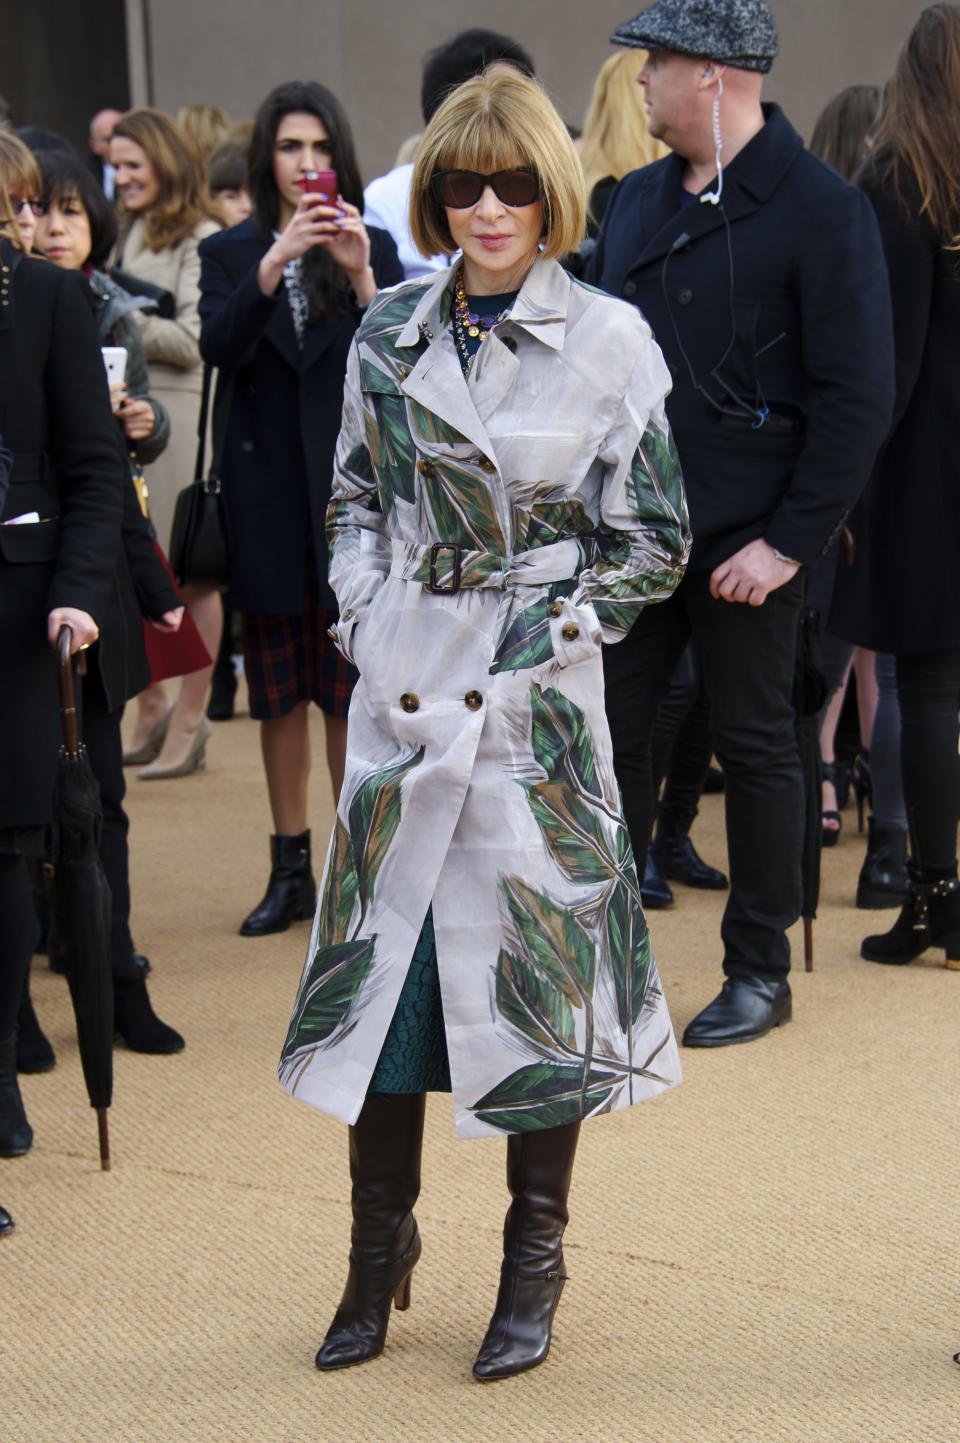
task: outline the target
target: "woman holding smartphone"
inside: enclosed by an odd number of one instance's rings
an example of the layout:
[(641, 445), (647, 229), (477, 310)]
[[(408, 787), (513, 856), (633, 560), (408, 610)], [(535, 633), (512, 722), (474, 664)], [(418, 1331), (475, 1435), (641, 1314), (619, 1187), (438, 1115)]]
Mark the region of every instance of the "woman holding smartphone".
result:
[(401, 282), (404, 276), (391, 237), (362, 223), (362, 186), (348, 120), (335, 95), (317, 83), (292, 81), (268, 94), (256, 117), (248, 164), (253, 213), (243, 224), (205, 240), (201, 247), (201, 353), (220, 370), (213, 434), (225, 436), (222, 473), (233, 529), (232, 573), (226, 604), (242, 612), (245, 660), (251, 715), (259, 720), (273, 826), (270, 876), (266, 895), (240, 926), (242, 935), (264, 935), (312, 916), (315, 890), (305, 807), (310, 761), (307, 707), (312, 699), (324, 712), (327, 760), (334, 793), (339, 794), (346, 746), (346, 714), (355, 673), (340, 656), (326, 632), (337, 619), (336, 601), (328, 586), (325, 527), (349, 346), (364, 311), (380, 287)]

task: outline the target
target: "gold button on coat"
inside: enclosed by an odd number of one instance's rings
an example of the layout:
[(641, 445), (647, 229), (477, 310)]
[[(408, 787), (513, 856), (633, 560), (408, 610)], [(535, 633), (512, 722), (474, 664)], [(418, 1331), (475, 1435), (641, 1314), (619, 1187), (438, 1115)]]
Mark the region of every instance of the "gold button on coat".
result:
[(419, 473), (428, 479), (432, 479), (436, 473), (436, 469), (432, 462), (424, 458), (420, 458), (417, 462), (417, 469)]
[(562, 629), (562, 636), (565, 641), (573, 641), (579, 638), (580, 630), (578, 626), (574, 624), (565, 624)]
[(415, 713), (419, 708), (420, 703), (418, 697), (412, 693), (403, 693), (400, 698), (400, 704), (405, 713)]
[(467, 707), (471, 710), (475, 711), (480, 709), (483, 705), (483, 698), (480, 692), (472, 690), (465, 694), (464, 700)]
[(562, 614), (563, 607), (561, 602), (554, 600), (549, 603), (547, 608), (549, 616), (556, 618)]
[(496, 471), (496, 466), (494, 462), (485, 456), (481, 456), (479, 460), (479, 468), (486, 473), (492, 473)]

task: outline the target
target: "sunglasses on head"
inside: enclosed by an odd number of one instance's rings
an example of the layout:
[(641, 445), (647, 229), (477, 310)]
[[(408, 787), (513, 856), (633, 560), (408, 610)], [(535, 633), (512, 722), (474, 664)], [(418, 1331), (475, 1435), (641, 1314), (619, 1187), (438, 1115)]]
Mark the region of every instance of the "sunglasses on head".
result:
[(469, 208), (478, 203), (488, 184), (501, 203), (510, 207), (523, 207), (534, 203), (541, 198), (539, 179), (531, 168), (519, 167), (486, 175), (470, 170), (443, 170), (434, 172), (430, 183), (433, 197), (442, 206), (459, 209)]

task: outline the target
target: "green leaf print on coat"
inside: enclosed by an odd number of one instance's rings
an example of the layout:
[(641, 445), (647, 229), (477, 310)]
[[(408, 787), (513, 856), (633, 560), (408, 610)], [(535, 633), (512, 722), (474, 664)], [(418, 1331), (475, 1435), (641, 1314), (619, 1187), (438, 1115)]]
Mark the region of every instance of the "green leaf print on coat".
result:
[(547, 599), (542, 599), (518, 611), (501, 636), (489, 672), (493, 674), (506, 671), (515, 672), (536, 667), (550, 661), (555, 655), (551, 637)]
[(639, 1019), (646, 997), (652, 957), (648, 930), (634, 892), (625, 884), (619, 884), (607, 901), (605, 920), (605, 952), (614, 979), (619, 1023), (624, 1033), (629, 1035)]
[(592, 738), (583, 711), (556, 687), (544, 689), (534, 685), (531, 689), (531, 742), (535, 758), (546, 774), (548, 780), (565, 780), (596, 797), (602, 796)]
[(433, 465), (419, 477), (420, 494), (433, 519), (435, 537), (439, 541), (502, 555), (505, 551), (505, 542), (489, 482), (449, 462), (434, 458)]
[(416, 489), (416, 448), (407, 423), (405, 398), (397, 392), (371, 393), (365, 397), (365, 404), (374, 408), (366, 414), (366, 432), (371, 461), (377, 478), (377, 487), (382, 511), (388, 515), (393, 508), (395, 496), (412, 503)]
[(572, 1051), (575, 1047), (575, 1023), (573, 1009), (563, 990), (555, 985), (534, 964), (523, 957), (501, 949), (495, 975), (495, 996), (497, 1008), (502, 1017), (535, 1046), (541, 1048), (549, 1055), (560, 1045)]
[(547, 1129), (577, 1121), (588, 1113), (600, 1111), (611, 1097), (620, 1080), (615, 1073), (589, 1068), (584, 1064), (560, 1065), (550, 1061), (540, 1061), (521, 1068), (499, 1083), (479, 1100), (472, 1109), (481, 1121), (506, 1132)]
[(465, 442), (466, 438), (453, 426), (411, 398), (407, 401), (410, 422), (420, 439), (430, 444), (453, 445)]
[(335, 828), (333, 852), (320, 904), (320, 922), (318, 934), (321, 944), (328, 946), (345, 941), (359, 888), (359, 882), (349, 832), (338, 816)]
[(530, 808), (543, 834), (553, 860), (568, 879), (581, 884), (610, 883), (619, 871), (595, 806), (581, 796), (565, 781), (526, 784)]
[[(501, 880), (500, 891), (512, 928), (507, 930), (507, 941), (515, 940), (516, 948), (573, 1007), (581, 1007), (588, 1003), (595, 979), (596, 953), (594, 942), (569, 908), (557, 904), (545, 893), (531, 887), (517, 876)], [(514, 938), (510, 939), (509, 930), (514, 931)]]
[(318, 949), (300, 989), (281, 1058), (281, 1065), (304, 1047), (320, 1045), (342, 1026), (355, 1003), (371, 968), (376, 938), (369, 937)]
[(640, 517), (649, 506), (651, 496), (661, 494), (672, 498), (683, 497), (680, 489), (681, 465), (672, 432), (664, 432), (655, 426), (648, 426), (639, 444), (628, 481), (628, 493), (636, 514)]
[(535, 503), (529, 510), (518, 508), (516, 513), (517, 551), (536, 548), (580, 535), (587, 535), (594, 530), (595, 524), (581, 501), (577, 497), (553, 502), (545, 501)]
[(422, 761), (426, 747), (422, 746), (391, 766), (375, 771), (365, 778), (354, 792), (348, 809), (349, 827), (361, 906), (361, 917), (368, 909), (372, 898), (376, 876), (392, 842), (401, 818), (401, 798), (403, 777)]

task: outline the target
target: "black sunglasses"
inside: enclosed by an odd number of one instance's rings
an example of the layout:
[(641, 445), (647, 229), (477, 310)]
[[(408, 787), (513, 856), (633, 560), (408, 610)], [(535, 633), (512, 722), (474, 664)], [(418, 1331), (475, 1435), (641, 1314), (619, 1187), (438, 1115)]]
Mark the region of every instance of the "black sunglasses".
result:
[(48, 210), (48, 205), (44, 202), (36, 199), (24, 197), (20, 198), (11, 197), (10, 198), (13, 210), (17, 213), (21, 212), (24, 207), (29, 207), (33, 215), (38, 218), (44, 216)]
[(458, 209), (470, 208), (478, 203), (488, 184), (501, 203), (510, 207), (521, 207), (533, 204), (542, 197), (538, 177), (532, 169), (521, 167), (485, 175), (471, 170), (448, 170), (436, 171), (431, 178), (430, 185), (435, 200), (442, 206)]

